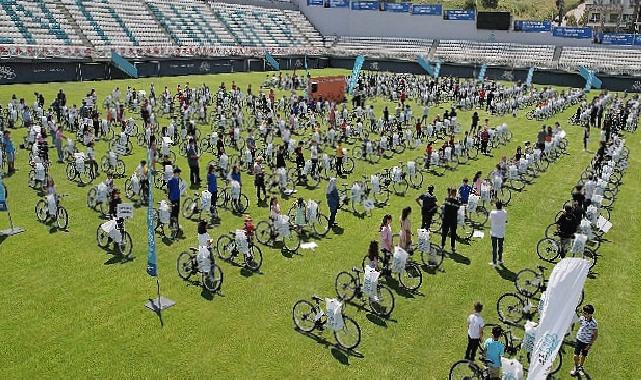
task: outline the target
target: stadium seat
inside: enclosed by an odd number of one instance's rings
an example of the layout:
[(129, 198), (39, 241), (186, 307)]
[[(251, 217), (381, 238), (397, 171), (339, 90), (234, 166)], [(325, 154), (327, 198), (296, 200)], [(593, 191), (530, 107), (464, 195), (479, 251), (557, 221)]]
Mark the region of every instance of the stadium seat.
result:
[(507, 65), (515, 67), (529, 67), (533, 66), (544, 67), (553, 67), (554, 46), (548, 45), (526, 45), (507, 43), (484, 43), (471, 41), (453, 40), (441, 40), (435, 53), (435, 57), (445, 61), (456, 62), (481, 63)]
[(637, 74), (641, 73), (641, 51), (637, 49), (617, 49), (590, 47), (564, 47), (559, 58), (559, 68), (573, 71), (582, 66), (592, 70), (605, 72), (615, 74), (621, 74), (625, 73), (632, 74)]
[(55, 0), (2, 0), (0, 10), (0, 43), (7, 44), (52, 45), (81, 45), (82, 41), (61, 10), (57, 5)]
[(427, 56), (431, 47), (433, 40), (405, 38), (358, 37), (339, 37), (335, 42), (332, 48), (333, 52), (343, 55), (354, 55), (361, 54), (377, 58), (397, 58), (411, 60), (415, 60), (418, 54)]

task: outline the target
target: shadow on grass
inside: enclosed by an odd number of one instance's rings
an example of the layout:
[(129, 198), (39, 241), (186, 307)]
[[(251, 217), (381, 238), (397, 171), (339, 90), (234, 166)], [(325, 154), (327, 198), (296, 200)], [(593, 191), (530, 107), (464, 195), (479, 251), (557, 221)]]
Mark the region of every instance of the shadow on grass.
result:
[(459, 264), (469, 265), (471, 264), (471, 260), (467, 257), (459, 254), (455, 251), (451, 252), (446, 252), (447, 257), (451, 258), (453, 261)]
[(396, 294), (404, 298), (412, 299), (418, 296), (423, 296), (423, 294), (418, 291), (411, 291), (403, 287), (398, 280), (390, 276), (385, 276), (385, 282), (389, 288), (393, 290)]
[(505, 265), (500, 265), (495, 267), (496, 272), (499, 274), (502, 279), (512, 282), (515, 282), (516, 280), (517, 275), (506, 267)]
[(296, 329), (294, 330), (322, 345), (326, 348), (330, 348), (330, 353), (340, 364), (345, 365), (350, 365), (349, 360), (350, 358), (354, 358), (363, 359), (364, 355), (358, 351), (354, 350), (347, 350), (341, 347), (336, 344), (331, 342), (322, 336), (315, 334), (312, 332), (306, 332)]

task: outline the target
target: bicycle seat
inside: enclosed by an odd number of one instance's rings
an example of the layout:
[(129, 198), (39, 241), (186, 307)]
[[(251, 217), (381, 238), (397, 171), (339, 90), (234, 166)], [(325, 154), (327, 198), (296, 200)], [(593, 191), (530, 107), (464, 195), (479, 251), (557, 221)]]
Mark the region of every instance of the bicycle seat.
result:
[(352, 266), (352, 271), (357, 273), (361, 273), (362, 271), (362, 270), (354, 266), (353, 268)]
[(343, 186), (347, 187), (348, 186), (350, 185), (346, 182), (343, 182)]
[(199, 248), (197, 247), (189, 247), (189, 250), (193, 252), (198, 252), (199, 250)]
[(312, 300), (319, 302), (321, 301), (321, 298), (316, 295), (312, 295)]
[(543, 272), (543, 271), (547, 270), (547, 267), (539, 265), (536, 267), (540, 270), (539, 271)]

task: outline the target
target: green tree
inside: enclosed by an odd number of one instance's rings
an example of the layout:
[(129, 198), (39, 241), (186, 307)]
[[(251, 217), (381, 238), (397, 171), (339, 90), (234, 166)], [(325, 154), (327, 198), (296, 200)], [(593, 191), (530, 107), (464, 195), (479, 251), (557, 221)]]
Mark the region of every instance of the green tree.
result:
[(576, 17), (572, 14), (566, 18), (566, 25), (569, 26), (578, 26), (578, 23)]
[(481, 3), (484, 9), (497, 9), (498, 7), (499, 0), (481, 0)]
[(463, 8), (463, 9), (468, 10), (475, 10), (476, 8), (476, 1), (474, 0), (465, 0), (465, 2)]

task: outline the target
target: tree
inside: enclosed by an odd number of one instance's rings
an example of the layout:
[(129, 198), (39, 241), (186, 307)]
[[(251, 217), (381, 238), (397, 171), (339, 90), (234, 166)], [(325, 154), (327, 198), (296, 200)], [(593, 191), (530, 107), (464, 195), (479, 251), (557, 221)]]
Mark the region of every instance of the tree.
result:
[(497, 9), (498, 7), (499, 0), (481, 0), (481, 5), (482, 3), (483, 8), (488, 9)]
[(474, 0), (465, 0), (465, 2), (463, 8), (463, 9), (468, 10), (475, 10), (476, 8), (476, 1)]
[(573, 13), (566, 18), (566, 25), (569, 26), (575, 27), (578, 26), (578, 23), (576, 18)]

